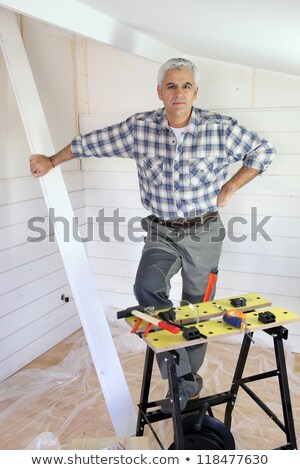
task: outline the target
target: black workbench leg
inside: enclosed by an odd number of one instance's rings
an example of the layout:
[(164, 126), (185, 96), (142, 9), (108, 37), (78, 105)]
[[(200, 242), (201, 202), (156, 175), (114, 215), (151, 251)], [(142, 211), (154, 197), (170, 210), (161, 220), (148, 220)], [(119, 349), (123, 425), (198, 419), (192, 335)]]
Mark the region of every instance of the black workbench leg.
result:
[(252, 337), (254, 333), (249, 333), (246, 335), (245, 333), (243, 340), (238, 359), (236, 366), (235, 372), (233, 378), (232, 385), (230, 390), (230, 394), (232, 395), (231, 401), (227, 403), (225, 411), (224, 420), (225, 425), (230, 429), (231, 428), (232, 416), (233, 408), (234, 408), (238, 392), (240, 385), (240, 379), (242, 378), (246, 362), (248, 355)]
[(146, 423), (143, 415), (142, 410), (147, 414), (147, 406), (149, 399), (150, 386), (151, 382), (152, 372), (153, 368), (154, 354), (153, 350), (147, 346), (146, 351), (144, 367), (143, 378), (140, 397), (140, 401), (138, 415), (136, 432), (136, 436), (142, 436), (144, 432), (144, 428)]
[(291, 401), (288, 382), (288, 378), (285, 359), (284, 349), (283, 344), (283, 340), (284, 334), (279, 333), (273, 337), (275, 354), (276, 356), (277, 367), (279, 374), (278, 376), (282, 406), (284, 420), (286, 433), (287, 445), (288, 449), (297, 449), (297, 444), (294, 424)]
[(178, 380), (176, 371), (176, 367), (177, 353), (174, 351), (169, 351), (166, 356), (167, 364), (168, 378), (170, 394), (170, 398), (172, 405), (172, 416), (174, 435), (174, 441), (175, 449), (181, 449), (181, 450), (185, 448), (181, 412), (180, 406), (178, 384)]

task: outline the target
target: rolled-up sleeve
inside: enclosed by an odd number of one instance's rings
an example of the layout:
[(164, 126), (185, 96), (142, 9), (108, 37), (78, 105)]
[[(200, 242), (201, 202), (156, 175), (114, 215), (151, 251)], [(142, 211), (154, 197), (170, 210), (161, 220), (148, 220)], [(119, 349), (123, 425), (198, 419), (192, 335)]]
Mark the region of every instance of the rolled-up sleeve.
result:
[(71, 149), (74, 158), (97, 157), (114, 157), (133, 158), (134, 137), (133, 135), (134, 124), (135, 120), (133, 116), (122, 122), (99, 130), (95, 130), (85, 135), (79, 135), (74, 138), (71, 143)]
[(228, 157), (234, 161), (242, 160), (244, 166), (258, 170), (262, 172), (266, 170), (273, 160), (276, 154), (275, 147), (270, 142), (265, 139), (260, 137), (256, 132), (250, 131), (243, 127), (238, 125), (237, 121), (233, 120), (231, 124), (227, 129), (226, 136), (226, 150)]

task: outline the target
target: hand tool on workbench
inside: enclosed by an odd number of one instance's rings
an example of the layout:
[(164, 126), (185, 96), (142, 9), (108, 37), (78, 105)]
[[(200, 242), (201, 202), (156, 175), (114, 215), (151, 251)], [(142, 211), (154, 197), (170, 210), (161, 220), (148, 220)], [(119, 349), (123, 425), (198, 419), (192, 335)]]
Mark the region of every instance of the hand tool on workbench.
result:
[(219, 305), (215, 305), (223, 311), (223, 317), (222, 317), (224, 322), (229, 324), (240, 329), (243, 327), (245, 328), (245, 333), (251, 340), (254, 344), (254, 340), (253, 340), (251, 335), (249, 334), (248, 327), (246, 320), (246, 315), (241, 311), (237, 309), (232, 309), (228, 310), (223, 307)]
[[(177, 326), (163, 321), (154, 315), (153, 315), (143, 312), (136, 310), (132, 310), (131, 314), (135, 316), (139, 319), (146, 321), (150, 326), (147, 327), (143, 334), (146, 337), (149, 331), (149, 330), (152, 326), (153, 325), (157, 326), (162, 329), (164, 329), (174, 334), (180, 333), (181, 329)], [(135, 326), (134, 327), (131, 332), (135, 332), (140, 322), (137, 321)]]

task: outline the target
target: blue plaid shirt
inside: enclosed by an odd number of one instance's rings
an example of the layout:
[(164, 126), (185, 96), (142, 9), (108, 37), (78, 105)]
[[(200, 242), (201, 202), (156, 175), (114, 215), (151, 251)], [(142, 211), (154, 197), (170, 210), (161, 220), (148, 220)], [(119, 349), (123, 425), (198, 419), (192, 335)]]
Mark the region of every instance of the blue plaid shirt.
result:
[(227, 177), (229, 164), (242, 160), (244, 166), (263, 171), (268, 167), (275, 155), (275, 149), (269, 142), (241, 126), (233, 118), (195, 108), (193, 108), (190, 120), (182, 139), (177, 143), (176, 138), (169, 126), (164, 109), (136, 114), (121, 123), (74, 138), (72, 142), (72, 152), (74, 157), (119, 157), (135, 159), (137, 166), (142, 205), (154, 215), (164, 219), (190, 218), (218, 210), (217, 197)]

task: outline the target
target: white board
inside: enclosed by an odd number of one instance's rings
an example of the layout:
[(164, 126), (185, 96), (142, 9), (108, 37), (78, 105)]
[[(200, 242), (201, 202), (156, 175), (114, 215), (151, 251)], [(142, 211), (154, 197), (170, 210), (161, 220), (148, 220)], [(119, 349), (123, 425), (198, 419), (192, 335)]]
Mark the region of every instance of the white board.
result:
[[(83, 245), (71, 237), (68, 241), (64, 240), (64, 232), (62, 224), (55, 223), (55, 234), (78, 311), (90, 351), (115, 431), (117, 436), (127, 437), (135, 434), (136, 414), (124, 375), (95, 285), (88, 263)], [(54, 148), (42, 107), (14, 13), (4, 9), (0, 9), (0, 41), (9, 74), (28, 140), (31, 152), (49, 155), (54, 154)], [(71, 204), (60, 168), (55, 168), (40, 180), (43, 192), (48, 208), (54, 208), (56, 214), (74, 224), (75, 220)]]

